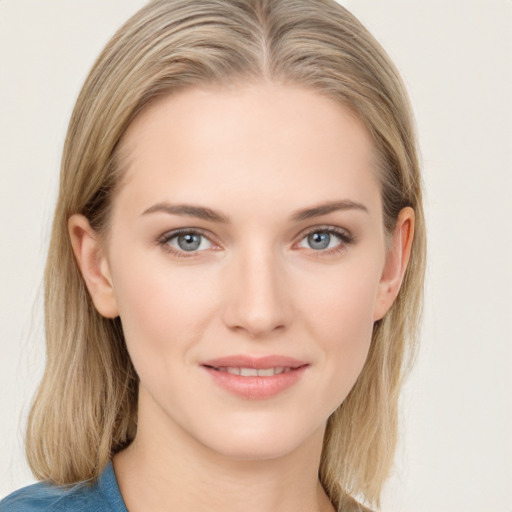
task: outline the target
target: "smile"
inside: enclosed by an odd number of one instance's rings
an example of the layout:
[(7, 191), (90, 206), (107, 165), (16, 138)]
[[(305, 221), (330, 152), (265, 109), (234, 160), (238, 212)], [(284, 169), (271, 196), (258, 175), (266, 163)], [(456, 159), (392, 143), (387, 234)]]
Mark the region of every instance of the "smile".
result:
[(291, 388), (300, 381), (305, 372), (310, 366), (308, 362), (284, 356), (272, 355), (261, 357), (252, 357), (244, 355), (235, 355), (206, 361), (200, 365), (209, 375), (214, 384), (222, 390), (245, 400), (263, 400), (278, 396), (286, 390)]
[(213, 367), (213, 369), (217, 371), (226, 372), (233, 375), (239, 375), (243, 377), (270, 377), (284, 373), (290, 372), (293, 369), (290, 367), (282, 367), (270, 368), (258, 369), (254, 368), (234, 367)]

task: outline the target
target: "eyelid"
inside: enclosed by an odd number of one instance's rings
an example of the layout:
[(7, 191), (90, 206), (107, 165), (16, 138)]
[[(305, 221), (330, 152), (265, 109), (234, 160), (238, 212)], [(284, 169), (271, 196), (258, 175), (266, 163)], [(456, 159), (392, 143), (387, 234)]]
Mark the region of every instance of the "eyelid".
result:
[(307, 229), (300, 234), (300, 240), (313, 233), (320, 232), (325, 232), (337, 235), (341, 238), (344, 243), (350, 243), (354, 241), (354, 237), (349, 230), (335, 226), (329, 225), (318, 225)]
[[(308, 236), (313, 233), (320, 232), (328, 233), (334, 235), (339, 238), (340, 242), (337, 246), (327, 249), (316, 250), (311, 248), (308, 252), (312, 253), (316, 257), (331, 255), (344, 250), (346, 246), (356, 242), (353, 236), (347, 229), (329, 225), (317, 225), (308, 228), (300, 233), (298, 241), (293, 244), (294, 248)], [(181, 234), (194, 234), (202, 236), (208, 240), (213, 246), (208, 250), (218, 250), (221, 246), (210, 233), (201, 228), (192, 227), (180, 228), (165, 232), (156, 240), (157, 244), (161, 246), (167, 251), (179, 257), (192, 257), (197, 256), (208, 249), (197, 250), (189, 252), (175, 248), (167, 242)], [(300, 247), (307, 251), (309, 249)]]
[(208, 249), (218, 250), (219, 245), (211, 234), (200, 228), (179, 228), (166, 232), (156, 239), (156, 243), (167, 251), (178, 257), (193, 257), (198, 255), (201, 253), (206, 251), (206, 249), (189, 252), (175, 248), (168, 243), (170, 240), (182, 234), (192, 234), (199, 235), (207, 239), (213, 246)]
[(300, 244), (306, 237), (313, 233), (322, 232), (331, 234), (335, 236), (339, 239), (339, 243), (334, 247), (317, 250), (305, 247), (298, 247), (298, 250), (305, 251), (308, 256), (316, 259), (332, 257), (333, 256), (338, 256), (345, 252), (351, 244), (352, 245), (355, 241), (354, 236), (346, 229), (330, 225), (316, 225), (302, 232), (298, 241), (294, 244), (294, 248)]
[(213, 243), (216, 243), (212, 239), (211, 235), (202, 229), (200, 228), (179, 228), (166, 232), (157, 238), (158, 243), (164, 243), (177, 236), (181, 234), (195, 234), (203, 236)]

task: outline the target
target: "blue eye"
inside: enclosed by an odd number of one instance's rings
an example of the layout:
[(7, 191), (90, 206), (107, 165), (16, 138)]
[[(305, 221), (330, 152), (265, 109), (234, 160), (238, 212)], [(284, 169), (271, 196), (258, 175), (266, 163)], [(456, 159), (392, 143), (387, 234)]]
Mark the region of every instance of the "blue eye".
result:
[(339, 248), (351, 241), (349, 236), (343, 232), (339, 232), (331, 228), (332, 229), (317, 229), (304, 236), (299, 245), (301, 247), (312, 249), (316, 251), (323, 251), (327, 249), (334, 249)]
[(168, 248), (178, 252), (196, 252), (211, 248), (212, 244), (203, 234), (195, 231), (183, 231), (168, 235), (161, 241), (162, 245), (168, 246)]
[[(165, 234), (157, 241), (163, 248), (177, 257), (184, 257), (188, 255), (192, 256), (202, 251), (216, 248), (215, 244), (210, 240), (208, 236), (197, 230), (193, 229), (183, 229)], [(312, 250), (320, 255), (333, 255), (346, 249), (346, 246), (353, 242), (351, 235), (345, 231), (332, 227), (327, 228), (317, 228), (304, 235), (299, 243), (299, 247)]]

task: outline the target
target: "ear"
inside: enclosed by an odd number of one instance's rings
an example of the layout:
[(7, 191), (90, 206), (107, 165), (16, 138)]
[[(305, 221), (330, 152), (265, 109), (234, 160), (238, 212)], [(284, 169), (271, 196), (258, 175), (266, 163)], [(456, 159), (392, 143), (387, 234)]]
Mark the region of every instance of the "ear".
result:
[(399, 292), (409, 260), (414, 232), (414, 224), (415, 218), (414, 211), (411, 207), (406, 207), (401, 210), (398, 217), (392, 240), (391, 246), (387, 251), (385, 263), (381, 278), (379, 285), (377, 299), (374, 314), (374, 321), (382, 319), (386, 313), (391, 307)]
[(74, 254), (81, 273), (94, 304), (98, 312), (103, 316), (109, 318), (114, 318), (119, 315), (117, 303), (115, 296), (110, 273), (109, 264), (99, 236), (91, 227), (87, 218), (83, 215), (75, 214), (68, 221), (68, 230)]

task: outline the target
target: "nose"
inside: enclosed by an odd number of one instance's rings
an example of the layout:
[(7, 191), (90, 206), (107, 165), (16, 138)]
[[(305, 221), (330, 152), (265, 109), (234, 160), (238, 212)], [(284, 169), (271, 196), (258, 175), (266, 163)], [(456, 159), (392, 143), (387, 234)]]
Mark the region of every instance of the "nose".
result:
[(287, 285), (282, 262), (269, 250), (248, 251), (241, 251), (231, 264), (225, 284), (228, 290), (223, 319), (225, 324), (232, 330), (244, 332), (253, 338), (262, 338), (273, 334), (286, 328), (291, 319), (290, 289)]

